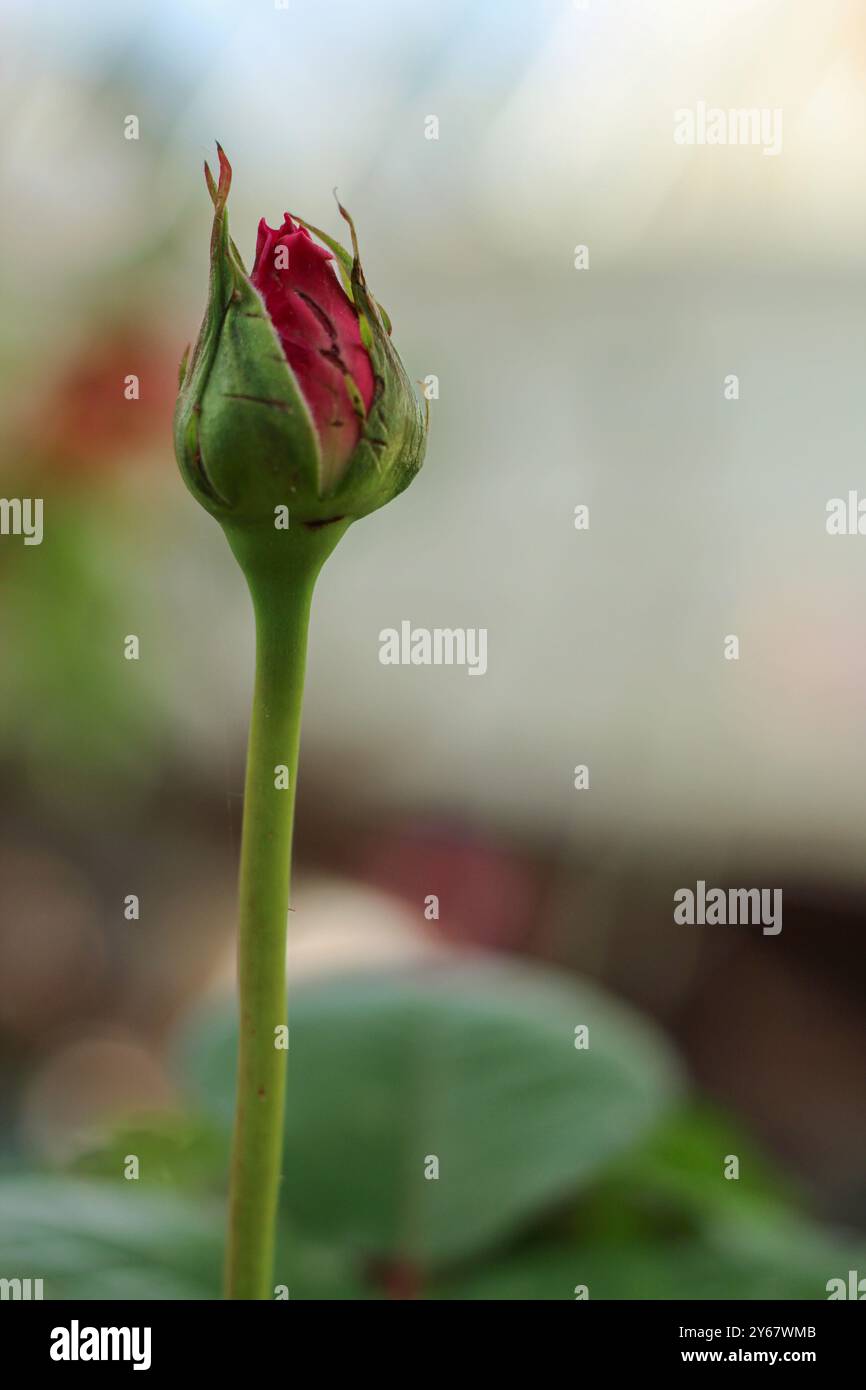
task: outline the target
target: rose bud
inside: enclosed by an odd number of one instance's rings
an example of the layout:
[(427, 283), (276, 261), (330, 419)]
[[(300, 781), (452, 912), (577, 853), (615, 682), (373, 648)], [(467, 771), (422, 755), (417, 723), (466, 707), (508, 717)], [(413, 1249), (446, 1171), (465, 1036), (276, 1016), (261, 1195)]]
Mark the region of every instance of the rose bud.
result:
[(260, 223), (254, 270), (249, 277), (228, 231), (226, 207), (232, 171), (221, 149), (219, 186), (204, 166), (214, 206), (209, 303), (198, 341), (182, 372), (175, 422), (175, 448), (186, 485), (221, 524), (250, 588), (256, 627), (256, 668), (243, 803), (239, 893), (238, 973), (239, 1007), (237, 1094), (231, 1164), (225, 1290), (229, 1299), (271, 1298), (280, 1178), (283, 1164), (286, 1051), (277, 1042), (286, 1020), (286, 948), (290, 868), (307, 634), (313, 592), (320, 566), (352, 521), (383, 505), (406, 487), (423, 462), (427, 423), (389, 336), (387, 320), (366, 287), (353, 224), (346, 211), (354, 255), (301, 219), (287, 214), (278, 230)]
[(350, 522), (384, 505), (405, 488), (421, 466), (426, 442), (426, 419), (391, 340), (388, 318), (367, 290), (352, 218), (338, 205), (349, 226), (354, 254), (297, 216), (286, 214), (282, 226), (274, 230), (261, 219), (253, 273), (248, 276), (228, 229), (226, 206), (231, 180), (230, 164), (219, 145), (219, 185), (205, 164), (205, 175), (215, 210), (211, 241), (209, 302), (196, 347), (183, 363), (175, 420), (175, 447), (183, 478), (195, 497), (224, 525), (240, 560), (234, 536), (262, 523), (273, 528), (278, 509), (288, 509), (289, 528), (318, 528), (341, 521), (340, 534)]

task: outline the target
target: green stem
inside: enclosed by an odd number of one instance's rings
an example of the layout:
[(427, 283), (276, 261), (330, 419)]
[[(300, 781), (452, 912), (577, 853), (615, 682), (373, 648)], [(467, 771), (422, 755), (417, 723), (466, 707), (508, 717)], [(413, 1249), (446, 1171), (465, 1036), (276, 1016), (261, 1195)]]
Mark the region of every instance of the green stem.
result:
[[(239, 1045), (236, 1105), (229, 1193), (229, 1224), (225, 1279), (227, 1299), (271, 1299), (275, 1230), (282, 1163), (287, 1049), (278, 1032), (287, 1024), (286, 945), (292, 836), (308, 624), (312, 594), (320, 566), (347, 527), (337, 524), (312, 533), (229, 533), (229, 541), (247, 577), (253, 601), (256, 627), (256, 673), (247, 757), (240, 870), (239, 977)], [(281, 787), (281, 769), (288, 770), (288, 787)]]

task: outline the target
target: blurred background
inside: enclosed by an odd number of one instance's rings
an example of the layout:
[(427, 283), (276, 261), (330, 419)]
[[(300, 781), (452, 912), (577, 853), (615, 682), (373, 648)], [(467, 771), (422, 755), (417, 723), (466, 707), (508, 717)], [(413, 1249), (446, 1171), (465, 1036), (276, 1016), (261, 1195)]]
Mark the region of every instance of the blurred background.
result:
[[(92, 0), (86, 8), (6, 2), (0, 149), (4, 201), (0, 411), (3, 496), (44, 498), (44, 542), (0, 536), (0, 1277), (45, 1277), (46, 1297), (217, 1297), (233, 1058), (235, 885), (254, 639), (248, 597), (221, 533), (181, 486), (169, 437), (179, 361), (204, 312), (210, 213), (201, 167), (219, 138), (233, 163), (232, 233), (250, 265), (257, 221), (291, 210), (341, 236), (332, 188), (356, 217), (370, 286), (386, 307), (411, 378), (439, 377), (425, 471), (399, 501), (352, 530), (327, 564), (315, 601), (306, 696), (289, 969), (293, 1029), (279, 1279), (295, 1298), (618, 1298), (826, 1298), (826, 1281), (866, 1267), (866, 875), (864, 869), (866, 541), (826, 534), (826, 502), (864, 485), (862, 392), (866, 371), (866, 18), (860, 0), (457, 0), (275, 5), (271, 0)], [(673, 892), (701, 878), (713, 885), (783, 889), (784, 930), (673, 924)], [(413, 625), (488, 629), (488, 671), (379, 665), (379, 631)], [(697, 105), (782, 109), (783, 149), (675, 144), (674, 111)], [(723, 659), (726, 635), (739, 636), (740, 660)], [(139, 636), (140, 660), (124, 660), (126, 635)], [(140, 400), (124, 399), (127, 375), (140, 377)]]

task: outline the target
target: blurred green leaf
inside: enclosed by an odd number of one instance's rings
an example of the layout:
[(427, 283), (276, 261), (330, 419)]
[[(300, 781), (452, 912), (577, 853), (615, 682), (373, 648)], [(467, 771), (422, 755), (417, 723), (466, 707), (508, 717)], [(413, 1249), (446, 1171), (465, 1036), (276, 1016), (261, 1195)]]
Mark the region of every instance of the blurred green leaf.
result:
[[(595, 1185), (575, 1204), (573, 1230), (579, 1240), (610, 1238), (615, 1230), (624, 1238), (652, 1231), (693, 1231), (705, 1220), (738, 1216), (759, 1222), (776, 1214), (785, 1219), (800, 1205), (796, 1188), (761, 1152), (755, 1141), (746, 1135), (737, 1121), (706, 1105), (692, 1105), (666, 1115), (658, 1126), (634, 1148), (614, 1161)], [(723, 1175), (726, 1156), (734, 1154), (739, 1158), (739, 1178), (729, 1180)]]
[(166, 1193), (142, 1193), (135, 1183), (118, 1178), (116, 1184), (47, 1176), (9, 1178), (0, 1182), (0, 1278), (43, 1278), (46, 1299), (199, 1299), (219, 1297), (224, 1219), (222, 1203), (209, 1208)]
[(300, 1241), (284, 1221), (279, 1229), (274, 1272), (274, 1284), (287, 1286), (291, 1301), (376, 1301), (380, 1296), (363, 1263), (355, 1259), (346, 1249)]
[[(597, 991), (539, 971), (469, 961), (379, 976), (361, 975), (307, 985), (292, 992), (284, 1208), (300, 1238), (368, 1256), (410, 1258), (426, 1266), (465, 1257), (503, 1239), (549, 1204), (581, 1189), (600, 1167), (633, 1143), (656, 1121), (676, 1091), (675, 1070), (668, 1051), (654, 1030)], [(187, 1062), (203, 1105), (229, 1126), (233, 1102), (236, 1037), (233, 1020), (222, 1012), (201, 1023), (190, 1043)], [(576, 1050), (573, 1030), (582, 1023), (589, 1026), (590, 1048)], [(439, 1179), (425, 1178), (425, 1163), (438, 1158)]]
[(136, 1155), (140, 1174), (136, 1181), (140, 1189), (168, 1187), (201, 1195), (209, 1192), (223, 1194), (227, 1181), (229, 1155), (225, 1135), (217, 1126), (205, 1119), (172, 1112), (137, 1118), (135, 1124), (118, 1123), (104, 1141), (76, 1157), (69, 1170), (82, 1176), (115, 1179), (123, 1174), (127, 1155)]
[[(221, 1298), (225, 1202), (184, 1199), (164, 1192), (145, 1193), (137, 1182), (77, 1179), (55, 1175), (0, 1180), (0, 1278), (43, 1278), (46, 1300), (208, 1300)], [(283, 1226), (279, 1232), (273, 1283), (287, 1286), (290, 1299), (341, 1301), (375, 1298), (373, 1286), (364, 1282), (363, 1271), (343, 1251), (299, 1243)], [(158, 1143), (158, 1136), (150, 1136), (151, 1147)]]
[[(99, 781), (109, 769), (114, 776), (133, 771), (142, 780), (157, 762), (166, 735), (165, 698), (158, 685), (158, 676), (123, 659), (123, 636), (130, 631), (130, 614), (136, 614), (135, 632), (149, 619), (136, 590), (127, 547), (137, 516), (118, 495), (107, 490), (99, 494), (84, 493), (79, 499), (62, 492), (51, 504), (52, 521), (39, 552), (39, 564), (30, 563), (32, 553), (22, 547), (5, 552), (0, 623), (2, 649), (16, 652), (16, 659), (0, 665), (0, 752), (25, 763), (56, 794), (57, 767), (64, 768), (64, 781)], [(45, 690), (62, 691), (62, 698), (43, 700)], [(39, 701), (40, 719), (29, 717)]]
[(458, 1300), (576, 1300), (575, 1287), (586, 1286), (591, 1300), (769, 1300), (826, 1299), (826, 1280), (849, 1269), (842, 1248), (824, 1240), (820, 1257), (813, 1248), (815, 1236), (807, 1227), (790, 1233), (783, 1247), (750, 1248), (745, 1229), (723, 1243), (711, 1236), (652, 1243), (551, 1245), (508, 1255), (436, 1285), (429, 1297)]

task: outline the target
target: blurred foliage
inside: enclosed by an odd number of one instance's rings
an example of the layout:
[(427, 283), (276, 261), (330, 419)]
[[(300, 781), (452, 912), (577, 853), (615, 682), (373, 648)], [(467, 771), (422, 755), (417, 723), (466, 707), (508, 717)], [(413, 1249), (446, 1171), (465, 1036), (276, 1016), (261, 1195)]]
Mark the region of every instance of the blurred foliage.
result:
[(46, 535), (36, 564), (33, 551), (23, 546), (3, 551), (4, 590), (15, 595), (15, 602), (0, 604), (0, 641), (16, 657), (0, 669), (0, 749), (18, 759), (55, 796), (59, 768), (64, 782), (89, 783), (130, 770), (141, 780), (163, 750), (169, 727), (162, 693), (148, 663), (124, 660), (125, 635), (139, 634), (149, 614), (137, 593), (128, 553), (141, 519), (117, 494), (86, 492), (52, 497)]
[[(292, 992), (287, 1148), (275, 1282), (287, 1285), (293, 1299), (572, 1299), (583, 1284), (593, 1298), (824, 1298), (827, 1279), (864, 1264), (864, 1257), (799, 1214), (795, 1193), (727, 1118), (682, 1101), (670, 1052), (652, 1028), (598, 992), (533, 970), (468, 963), (308, 983)], [(193, 1096), (193, 1112), (121, 1129), (77, 1161), (77, 1173), (0, 1181), (0, 1276), (44, 1277), (50, 1298), (218, 1298), (228, 1140), (233, 1090), (235, 1033), (232, 1012), (223, 1009), (198, 1019), (183, 1041), (179, 1056)], [(125, 1182), (122, 1169), (129, 1154), (139, 1157), (140, 1181)], [(740, 1180), (724, 1179), (724, 1160), (732, 1152), (740, 1158)], [(440, 1163), (439, 1181), (424, 1180), (424, 1158), (435, 1153)], [(575, 1049), (574, 1029), (589, 1024), (590, 1049)]]
[(224, 1132), (204, 1117), (159, 1114), (144, 1119), (139, 1115), (134, 1123), (118, 1125), (108, 1140), (81, 1154), (72, 1165), (77, 1175), (112, 1178), (122, 1171), (127, 1154), (138, 1158), (141, 1176), (138, 1182), (146, 1188), (167, 1188), (179, 1192), (220, 1194), (228, 1182), (228, 1149)]
[[(331, 980), (298, 991), (291, 1008), (285, 1188), (286, 1212), (301, 1236), (388, 1258), (411, 1259), (429, 1267), (477, 1253), (502, 1238), (538, 1209), (583, 1185), (605, 1162), (635, 1141), (669, 1101), (675, 1086), (672, 1061), (653, 1032), (589, 987), (572, 988), (541, 974), (500, 966), (459, 964), (402, 973)], [(236, 1036), (234, 1020), (223, 1013), (203, 1021), (190, 1052), (190, 1068), (204, 1108), (227, 1125), (231, 1117)], [(424, 1162), (429, 1154), (440, 1161), (439, 1180), (424, 1180)], [(590, 1048), (575, 1050), (574, 1029), (588, 1024)]]
[(221, 1245), (221, 1212), (167, 1193), (135, 1190), (135, 1184), (96, 1183), (60, 1176), (12, 1177), (0, 1183), (0, 1266), (5, 1277), (44, 1278), (46, 1297), (61, 1299), (183, 1299), (216, 1296)]

